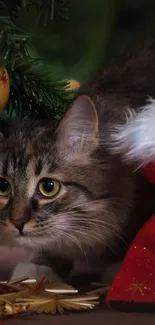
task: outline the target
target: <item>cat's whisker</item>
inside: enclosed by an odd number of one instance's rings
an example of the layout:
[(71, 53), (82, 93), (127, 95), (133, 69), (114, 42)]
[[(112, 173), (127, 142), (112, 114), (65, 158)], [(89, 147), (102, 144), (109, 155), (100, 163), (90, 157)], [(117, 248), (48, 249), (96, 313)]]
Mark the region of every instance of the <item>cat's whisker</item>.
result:
[[(83, 228), (79, 230), (77, 225), (66, 226), (64, 229), (64, 226), (60, 224), (55, 225), (55, 227), (58, 235), (59, 234), (61, 237), (60, 232), (62, 231), (66, 234), (67, 232), (67, 236), (68, 236), (73, 233), (79, 234), (80, 235), (80, 239), (82, 242), (85, 241), (86, 238), (90, 238), (90, 237), (94, 239), (95, 241), (104, 242), (103, 233), (99, 233), (98, 228), (94, 229), (95, 224), (93, 224), (93, 231), (92, 228), (84, 227)], [(114, 237), (119, 237), (119, 239), (123, 240), (119, 233), (119, 231), (117, 232), (112, 231), (110, 232), (116, 236)], [(105, 231), (108, 229), (104, 227), (104, 229)], [(104, 236), (106, 233), (106, 232), (104, 232)], [(65, 230), (65, 233), (64, 231)], [(84, 238), (81, 238), (82, 237)]]
[[(119, 226), (111, 223), (109, 221), (109, 223), (101, 219), (91, 218), (86, 218), (84, 214), (83, 219), (80, 214), (78, 217), (76, 213), (76, 217), (75, 217), (72, 212), (72, 217), (70, 221), (71, 224), (74, 225), (74, 223), (78, 225), (80, 224), (81, 226), (86, 225), (91, 225), (95, 226), (96, 224), (101, 225), (106, 227), (106, 226), (111, 228), (111, 227), (117, 230), (119, 229)], [(44, 223), (43, 229), (44, 228), (45, 230), (45, 228), (50, 226), (50, 224), (54, 226), (56, 225), (57, 227), (57, 223), (61, 224), (60, 223), (58, 218), (62, 216), (61, 214), (59, 215), (57, 215), (57, 222), (55, 223), (47, 221), (46, 227)], [(62, 226), (65, 227), (63, 223), (62, 222)]]
[(88, 220), (84, 218), (85, 219), (76, 218), (78, 219), (72, 219), (71, 222), (74, 223), (74, 222), (83, 225), (81, 224), (88, 225), (98, 225), (96, 224), (103, 226), (105, 226), (106, 228), (106, 226), (111, 228), (111, 227), (118, 230), (119, 228), (118, 226), (111, 223), (106, 222), (102, 220), (97, 219), (99, 220), (94, 219), (96, 218), (88, 219)]
[(76, 239), (78, 238), (76, 238), (71, 234), (69, 232), (69, 234), (63, 231), (62, 231), (61, 235), (62, 239), (64, 236), (68, 241), (69, 239), (70, 245), (68, 246), (70, 246), (74, 243), (77, 247), (78, 248), (79, 248), (81, 252), (85, 255), (85, 252), (82, 248), (81, 243)]
[[(64, 229), (70, 231), (71, 232), (75, 230), (74, 227), (76, 227), (76, 231), (79, 225), (81, 225), (82, 229), (82, 231), (87, 231), (87, 234), (89, 234), (91, 227), (96, 227), (96, 225), (98, 225), (104, 229), (105, 231), (109, 229), (111, 233), (123, 240), (121, 236), (120, 235), (120, 227), (109, 222), (110, 223), (108, 223), (101, 219), (91, 218), (86, 219), (85, 217), (81, 218), (81, 215), (79, 216), (78, 217), (76, 213), (76, 218), (73, 214), (72, 216), (70, 229), (68, 228), (66, 229), (66, 225), (65, 227), (63, 222), (62, 225), (59, 221), (59, 216), (61, 217), (62, 215), (61, 214), (57, 215), (57, 222), (55, 223), (52, 222), (52, 225), (50, 225), (49, 219), (48, 221), (45, 226), (45, 223), (41, 229), (43, 231), (49, 230), (47, 229), (51, 226), (52, 226), (58, 230), (59, 231)], [(97, 234), (99, 237), (98, 229), (96, 229), (95, 237)], [(115, 230), (117, 231), (114, 231)], [(102, 237), (102, 234), (101, 235)]]
[[(66, 232), (69, 231), (73, 232), (71, 233), (76, 233), (83, 236), (87, 236), (87, 238), (90, 237), (94, 239), (96, 241), (102, 242), (104, 241), (103, 234), (99, 234), (98, 229), (92, 231), (92, 230), (86, 228), (84, 229), (83, 227), (82, 231), (77, 230), (79, 229), (74, 229), (73, 227), (69, 229), (68, 227), (66, 230)], [(121, 239), (122, 239), (120, 235), (118, 233), (114, 232), (111, 232), (116, 236), (117, 236)]]

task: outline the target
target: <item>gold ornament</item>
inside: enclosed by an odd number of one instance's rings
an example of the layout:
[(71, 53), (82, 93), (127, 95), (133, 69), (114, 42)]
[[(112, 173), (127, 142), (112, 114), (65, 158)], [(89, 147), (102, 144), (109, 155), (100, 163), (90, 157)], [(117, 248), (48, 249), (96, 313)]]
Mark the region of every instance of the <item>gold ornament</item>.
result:
[(73, 90), (74, 91), (79, 89), (80, 87), (80, 83), (78, 81), (74, 80), (68, 80), (69, 83), (67, 87), (66, 86), (66, 90)]
[(0, 66), (0, 113), (3, 110), (7, 103), (9, 97), (10, 89), (10, 82), (8, 73), (6, 69), (2, 66)]
[(95, 307), (99, 303), (98, 299), (100, 298), (95, 294), (91, 294), (89, 293), (83, 296), (77, 295), (78, 291), (71, 286), (66, 284), (50, 284), (44, 283), (45, 278), (38, 284), (35, 279), (24, 279), (26, 278), (14, 281), (6, 282), (0, 282), (0, 290), (5, 293), (0, 295), (0, 318), (2, 318), (20, 314), (26, 312), (47, 313), (54, 314), (57, 312), (62, 314), (66, 310), (89, 310)]
[(96, 300), (99, 298), (95, 295), (90, 297), (86, 296), (75, 296), (71, 297), (60, 295), (56, 295), (44, 293), (44, 295), (42, 292), (42, 295), (35, 296), (31, 296), (28, 298), (17, 298), (15, 299), (15, 303), (14, 305), (16, 308), (21, 305), (26, 309), (29, 311), (39, 313), (49, 313), (54, 314), (57, 312), (62, 313), (60, 314), (64, 313), (65, 309), (68, 310), (79, 310), (77, 311), (91, 309), (96, 305), (99, 303)]

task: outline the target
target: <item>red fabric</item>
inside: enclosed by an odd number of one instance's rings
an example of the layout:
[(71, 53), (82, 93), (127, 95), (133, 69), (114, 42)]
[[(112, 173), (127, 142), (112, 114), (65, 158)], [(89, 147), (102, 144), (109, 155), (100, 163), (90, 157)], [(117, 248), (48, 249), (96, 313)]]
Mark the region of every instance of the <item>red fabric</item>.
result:
[[(155, 213), (147, 222), (139, 232), (134, 240), (127, 253), (120, 270), (113, 282), (111, 287), (106, 297), (105, 301), (108, 305), (115, 302), (140, 303), (144, 304), (153, 303), (155, 304)], [(141, 170), (146, 179), (151, 183), (155, 183), (155, 162), (150, 163)]]
[(127, 253), (123, 263), (119, 272), (114, 280), (105, 300), (108, 305), (112, 301), (116, 301), (146, 303), (155, 302), (155, 213), (138, 233), (134, 241), (130, 247)]
[(152, 162), (150, 163), (142, 169), (143, 174), (147, 180), (151, 183), (155, 183), (155, 162)]

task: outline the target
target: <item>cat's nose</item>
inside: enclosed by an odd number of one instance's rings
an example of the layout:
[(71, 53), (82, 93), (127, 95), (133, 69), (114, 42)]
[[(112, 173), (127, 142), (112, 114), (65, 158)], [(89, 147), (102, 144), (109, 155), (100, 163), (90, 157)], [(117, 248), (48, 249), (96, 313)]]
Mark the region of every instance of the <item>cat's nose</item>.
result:
[(25, 200), (21, 200), (21, 198), (17, 197), (13, 200), (12, 205), (12, 207), (10, 213), (10, 220), (14, 226), (18, 229), (21, 234), (23, 229), (25, 223), (31, 218), (31, 209), (29, 205), (29, 202)]
[(12, 224), (18, 229), (20, 233), (24, 230), (23, 229), (25, 222), (22, 220), (11, 220)]

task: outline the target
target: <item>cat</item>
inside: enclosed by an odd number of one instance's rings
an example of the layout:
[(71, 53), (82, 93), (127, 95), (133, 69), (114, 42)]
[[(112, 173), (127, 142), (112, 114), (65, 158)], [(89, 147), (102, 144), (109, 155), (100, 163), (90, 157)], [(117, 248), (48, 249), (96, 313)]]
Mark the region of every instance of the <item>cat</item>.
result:
[(128, 118), (136, 116), (147, 103), (149, 96), (155, 98), (155, 41), (143, 41), (136, 45), (128, 48), (120, 55), (115, 58), (85, 84), (80, 90), (60, 121), (54, 125), (51, 121), (15, 120), (1, 121), (0, 126), (0, 241), (1, 245), (5, 244), (26, 247), (30, 253), (29, 261), (16, 266), (12, 274), (12, 278), (27, 276), (38, 279), (46, 276), (49, 281), (62, 281), (61, 272), (57, 271), (66, 260), (69, 266), (68, 273), (73, 274), (77, 263), (86, 264), (91, 271), (95, 266), (104, 273), (108, 264), (122, 257), (137, 230), (154, 209), (155, 186), (147, 182), (140, 171), (136, 171), (137, 165), (135, 159), (124, 160), (124, 149), (127, 153), (128, 147), (126, 142), (124, 147), (119, 141), (120, 132), (129, 125), (126, 122)]

